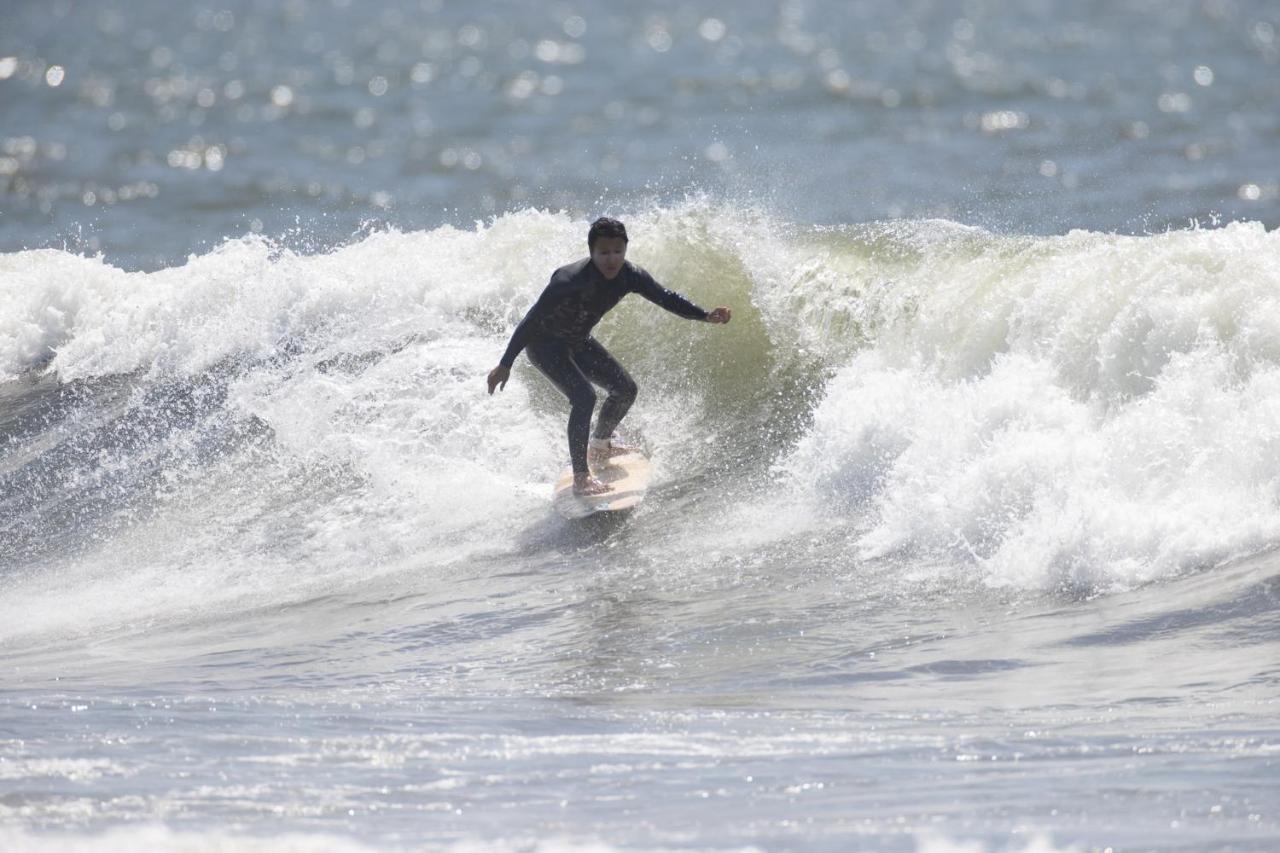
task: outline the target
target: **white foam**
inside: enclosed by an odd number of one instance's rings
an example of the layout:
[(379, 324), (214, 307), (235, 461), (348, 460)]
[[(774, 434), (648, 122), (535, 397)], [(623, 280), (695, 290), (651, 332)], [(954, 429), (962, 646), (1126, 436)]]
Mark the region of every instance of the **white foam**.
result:
[(917, 836), (917, 853), (988, 853), (988, 851), (1003, 851), (1003, 853), (1080, 853), (1084, 848), (1073, 843), (1063, 846), (1056, 845), (1048, 835), (1041, 833), (1034, 834), (1027, 838), (1012, 838), (996, 847), (979, 840), (959, 840), (936, 834), (930, 833)]
[(581, 252), (580, 226), (565, 217), (526, 210), (469, 233), (448, 227), (410, 234), (382, 231), (325, 254), (301, 256), (253, 236), (231, 241), (180, 266), (151, 273), (127, 273), (101, 261), (55, 250), (24, 251), (0, 257), (0, 381), (45, 365), (66, 380), (143, 370), (164, 374), (195, 375), (227, 356), (268, 357), (287, 344), (320, 339), (332, 345), (384, 342), (404, 334), (429, 332), (434, 321), (482, 310), (501, 316), (528, 304), (530, 290), (543, 284), (552, 268)]
[[(1080, 233), (1061, 238), (993, 240), (975, 256), (949, 270), (930, 257), (902, 287), (912, 308), (879, 326), (873, 345), (854, 355), (830, 382), (810, 432), (784, 467), (795, 486), (860, 516), (868, 528), (859, 543), (862, 558), (930, 554), (954, 565), (974, 565), (991, 585), (1125, 587), (1280, 543), (1280, 457), (1273, 451), (1280, 432), (1280, 329), (1275, 320), (1280, 278), (1276, 235), (1251, 224), (1131, 239)], [(927, 271), (934, 278), (932, 291), (922, 285)]]
[(283, 833), (264, 837), (220, 831), (184, 831), (171, 829), (162, 825), (122, 827), (91, 834), (58, 833), (54, 834), (39, 834), (17, 829), (0, 829), (0, 848), (17, 853), (130, 853), (140, 850), (163, 850), (172, 853), (227, 853), (245, 851), (267, 851), (285, 853), (367, 853), (375, 849), (352, 839), (337, 835), (317, 833)]
[[(0, 848), (15, 853), (130, 853), (140, 850), (162, 850), (168, 853), (309, 853), (370, 853), (375, 850), (425, 849), (417, 843), (407, 847), (382, 843), (371, 846), (353, 838), (331, 833), (307, 832), (283, 832), (261, 835), (214, 830), (178, 830), (159, 824), (115, 828), (96, 833), (74, 833), (38, 834), (19, 829), (0, 829)], [(427, 848), (456, 853), (610, 853), (622, 849), (599, 840), (556, 837), (529, 836), (479, 838), (431, 845)], [(760, 849), (749, 845), (724, 848), (741, 853), (753, 853)], [(652, 846), (645, 849), (658, 851), (670, 848)]]
[[(54, 557), (59, 570), (13, 584), (1, 604), (6, 635), (91, 630), (95, 625), (127, 618), (132, 624), (322, 594), (410, 563), (438, 566), (511, 545), (510, 528), (524, 515), (548, 512), (549, 486), (563, 454), (563, 422), (532, 405), (522, 373), (492, 398), (485, 393), (484, 374), (498, 361), (512, 325), (546, 280), (548, 254), (573, 257), (561, 240), (584, 230), (563, 216), (528, 211), (470, 233), (446, 228), (419, 234), (378, 233), (330, 254), (307, 257), (279, 251), (259, 239), (236, 240), (179, 268), (134, 275), (58, 251), (5, 256), (29, 299), (6, 303), (0, 319), (0, 369), (12, 375), (40, 366), (54, 348), (48, 367), (65, 380), (139, 371), (154, 379), (193, 378), (230, 356), (244, 364), (227, 393), (226, 414), (270, 431), (270, 453), (247, 451), (205, 459), (198, 436), (174, 435), (165, 446), (179, 455), (151, 511), (119, 523), (88, 552)], [(141, 463), (126, 445), (83, 463), (90, 468)], [(287, 346), (299, 351), (284, 361), (272, 359)], [(92, 488), (93, 475), (76, 487)]]

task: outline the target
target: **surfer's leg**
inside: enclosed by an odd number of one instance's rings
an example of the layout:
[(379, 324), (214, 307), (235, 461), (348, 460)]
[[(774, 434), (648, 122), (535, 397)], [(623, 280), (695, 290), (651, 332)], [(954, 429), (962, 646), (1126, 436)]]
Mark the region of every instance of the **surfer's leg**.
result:
[(541, 371), (569, 400), (571, 407), (567, 432), (571, 463), (575, 474), (588, 473), (587, 448), (591, 417), (598, 397), (590, 382), (575, 363), (567, 344), (559, 341), (537, 341), (526, 346), (526, 353), (531, 363)]
[(637, 385), (627, 372), (595, 338), (588, 338), (584, 343), (574, 348), (573, 359), (586, 377), (607, 390), (608, 394), (597, 419), (593, 436), (598, 439), (609, 439), (634, 402), (637, 392)]

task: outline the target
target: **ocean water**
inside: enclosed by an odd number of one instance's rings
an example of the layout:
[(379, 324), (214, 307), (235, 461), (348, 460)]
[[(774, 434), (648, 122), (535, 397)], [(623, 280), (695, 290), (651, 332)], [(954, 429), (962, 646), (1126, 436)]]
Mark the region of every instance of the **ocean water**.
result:
[[(292, 3), (11, 4), (0, 29), (0, 838), (4, 850), (911, 850), (915, 851), (1272, 850), (1280, 846), (1280, 309), (1280, 10), (1272, 3), (725, 3)], [(628, 299), (597, 330), (642, 388), (625, 429), (651, 451), (650, 498), (630, 515), (564, 522), (550, 508), (550, 482), (564, 462), (564, 400), (521, 358), (505, 392), (488, 397), (483, 378), (553, 268), (583, 255), (586, 224), (601, 212), (627, 220), (631, 258), (702, 305), (734, 307), (726, 328), (688, 323)]]

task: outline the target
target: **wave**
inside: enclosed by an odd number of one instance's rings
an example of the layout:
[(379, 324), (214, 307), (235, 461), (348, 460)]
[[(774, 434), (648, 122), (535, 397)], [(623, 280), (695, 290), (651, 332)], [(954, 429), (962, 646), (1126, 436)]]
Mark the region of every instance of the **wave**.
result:
[[(950, 226), (910, 230), (883, 249), (865, 252), (875, 241), (855, 239), (853, 252), (836, 245), (866, 270), (861, 279), (843, 277), (849, 299), (815, 309), (808, 288), (793, 288), (791, 298), (826, 327), (854, 329), (865, 342), (841, 349), (850, 335), (832, 335), (825, 346), (834, 370), (810, 430), (783, 467), (824, 501), (867, 516), (867, 530), (856, 544), (863, 560), (897, 552), (919, 559), (926, 554), (975, 565), (992, 585), (1104, 588), (1136, 584), (1272, 547), (1277, 543), (1280, 415), (1275, 295), (1280, 284), (1280, 238), (1254, 223), (1235, 225), (1134, 238), (1077, 232), (1059, 238), (1002, 237)], [(889, 269), (866, 260), (886, 253), (897, 258)]]
[[(1280, 237), (1254, 222), (1137, 237), (1080, 232), (1054, 237), (1006, 236), (943, 221), (887, 222), (831, 229), (800, 227), (752, 210), (697, 201), (632, 214), (632, 258), (702, 305), (731, 304), (736, 319), (724, 329), (691, 324), (629, 299), (602, 324), (598, 334), (639, 380), (642, 395), (628, 423), (653, 449), (664, 549), (696, 565), (710, 525), (720, 549), (748, 555), (766, 549), (854, 572), (877, 563), (936, 567), (985, 586), (1033, 590), (1128, 588), (1274, 547), (1280, 540), (1280, 311)], [(563, 462), (563, 401), (523, 360), (505, 392), (488, 398), (482, 387), (512, 328), (555, 267), (583, 254), (586, 224), (561, 213), (522, 210), (467, 229), (375, 233), (325, 253), (303, 256), (256, 237), (231, 241), (174, 269), (127, 273), (101, 260), (48, 249), (0, 255), (0, 372), (6, 453), (0, 469), (7, 609), (26, 633), (68, 623), (68, 601), (82, 607), (81, 623), (145, 612), (170, 617), (321, 595), (426, 561), (437, 568), (487, 558), (531, 560), (528, 529), (547, 524), (546, 484)]]

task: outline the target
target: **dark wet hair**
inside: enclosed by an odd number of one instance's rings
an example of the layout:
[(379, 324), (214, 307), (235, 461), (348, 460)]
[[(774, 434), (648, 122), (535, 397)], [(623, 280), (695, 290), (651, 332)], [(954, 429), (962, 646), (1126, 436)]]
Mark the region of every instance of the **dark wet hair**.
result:
[(600, 217), (591, 224), (588, 234), (588, 241), (589, 249), (593, 249), (597, 240), (601, 238), (620, 238), (625, 242), (629, 242), (625, 226), (621, 221), (607, 217)]

